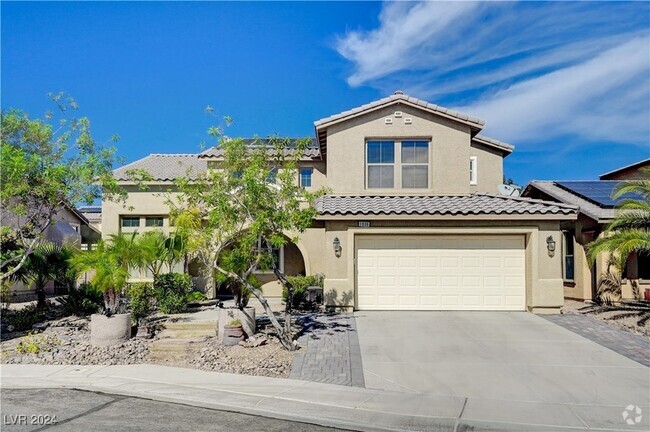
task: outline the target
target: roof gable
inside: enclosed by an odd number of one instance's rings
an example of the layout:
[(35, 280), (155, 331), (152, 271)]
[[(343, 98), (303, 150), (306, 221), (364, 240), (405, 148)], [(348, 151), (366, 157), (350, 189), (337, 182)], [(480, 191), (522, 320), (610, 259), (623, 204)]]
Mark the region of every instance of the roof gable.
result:
[(389, 96), (337, 114), (315, 121), (314, 124), (317, 130), (325, 128), (333, 124), (373, 111), (395, 104), (404, 104), (456, 121), (469, 125), (474, 130), (478, 132), (483, 128), (485, 121), (481, 119), (474, 117), (413, 97), (404, 94), (400, 91), (396, 91), (395, 93)]
[(627, 174), (636, 172), (643, 168), (650, 167), (650, 158), (648, 158), (623, 167), (617, 169), (603, 174), (599, 176), (600, 180), (615, 180), (619, 179)]

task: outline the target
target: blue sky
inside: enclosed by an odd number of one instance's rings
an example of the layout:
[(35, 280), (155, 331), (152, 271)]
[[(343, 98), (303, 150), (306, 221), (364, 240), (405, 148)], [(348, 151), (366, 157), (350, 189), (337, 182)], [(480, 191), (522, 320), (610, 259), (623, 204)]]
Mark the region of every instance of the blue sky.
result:
[(234, 136), (313, 136), (313, 121), (402, 90), (407, 94), (486, 119), (485, 135), (514, 144), (518, 148), (505, 162), (505, 174), (523, 185), (532, 179), (585, 179), (650, 156), (650, 2), (474, 3), (470, 2), (382, 3), (366, 2), (208, 3), (154, 2), (140, 3), (1, 2), (2, 108), (18, 107), (37, 117), (52, 107), (45, 95), (62, 90), (77, 99), (81, 113), (91, 119), (96, 138), (103, 140), (114, 134), (122, 136), (116, 147), (128, 162), (152, 153), (196, 153), (213, 119), (203, 112), (207, 104), (236, 121), (227, 134)]

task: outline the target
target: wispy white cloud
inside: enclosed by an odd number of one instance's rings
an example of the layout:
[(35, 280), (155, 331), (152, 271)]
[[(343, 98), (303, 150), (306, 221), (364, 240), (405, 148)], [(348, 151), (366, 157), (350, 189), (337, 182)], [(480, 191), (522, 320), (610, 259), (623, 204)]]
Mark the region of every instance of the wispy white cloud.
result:
[(607, 141), (648, 145), (650, 130), (650, 40), (647, 22), (648, 5), (631, 5), (564, 3), (537, 4), (442, 2), (406, 3), (397, 2), (384, 4), (377, 29), (350, 32), (338, 39), (336, 48), (354, 67), (347, 81), (351, 86), (370, 85), (388, 93), (400, 88), (411, 94), (450, 106), (487, 120), (486, 133), (521, 144), (567, 135), (575, 135), (587, 141)]
[(648, 42), (646, 38), (635, 38), (576, 65), (560, 69), (513, 85), (459, 109), (489, 119), (485, 131), (511, 141), (524, 141), (529, 139), (568, 134), (582, 135), (586, 138), (626, 143), (648, 143), (649, 115), (648, 97), (650, 62), (648, 51)]
[(404, 2), (390, 2), (385, 5), (380, 16), (381, 28), (368, 32), (351, 32), (337, 42), (337, 50), (347, 59), (355, 62), (357, 69), (347, 80), (352, 85), (359, 85), (371, 79), (381, 77), (387, 74), (419, 64), (417, 52), (420, 47), (428, 46), (430, 40), (448, 29), (469, 12), (478, 7), (478, 3), (466, 2), (443, 3), (439, 2), (426, 2), (414, 4)]

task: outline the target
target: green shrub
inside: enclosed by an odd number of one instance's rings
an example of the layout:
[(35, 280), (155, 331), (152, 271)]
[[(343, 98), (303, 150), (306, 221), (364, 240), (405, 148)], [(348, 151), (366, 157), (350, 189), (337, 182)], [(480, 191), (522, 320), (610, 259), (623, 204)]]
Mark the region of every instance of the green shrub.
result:
[[(308, 293), (307, 288), (311, 286), (316, 286), (323, 287), (323, 276), (319, 274), (315, 275), (303, 276), (287, 276), (287, 281), (292, 284), (294, 289), (292, 307), (297, 308), (306, 303)], [(288, 302), (288, 292), (285, 286), (283, 287), (283, 301)]]
[(29, 305), (19, 310), (5, 311), (5, 317), (7, 324), (13, 328), (13, 331), (20, 331), (31, 330), (34, 324), (44, 319), (44, 315), (42, 309), (40, 309), (35, 305)]
[(199, 291), (192, 291), (188, 296), (188, 301), (191, 303), (196, 303), (201, 302), (207, 300), (207, 296), (203, 293)]
[(231, 320), (228, 325), (231, 326), (241, 326), (241, 321), (238, 319), (233, 319), (235, 320)]
[(152, 283), (140, 282), (142, 283), (133, 283), (128, 285), (126, 289), (126, 294), (129, 299), (132, 318), (136, 323), (150, 315), (153, 309), (153, 301), (155, 297), (155, 292)]
[(59, 302), (62, 306), (65, 314), (68, 315), (84, 316), (93, 313), (98, 312), (104, 304), (103, 295), (100, 290), (99, 290), (89, 283), (83, 283), (78, 286), (80, 287), (75, 287), (74, 284), (69, 286), (68, 296), (59, 298)]
[(61, 341), (51, 334), (35, 334), (34, 332), (30, 332), (16, 347), (16, 351), (21, 354), (37, 354), (43, 351), (49, 351), (61, 344)]
[(154, 287), (156, 295), (158, 307), (160, 311), (166, 314), (170, 314), (181, 313), (185, 311), (189, 302), (189, 295), (192, 290), (192, 284), (190, 276), (186, 274), (174, 273), (159, 275), (154, 282)]

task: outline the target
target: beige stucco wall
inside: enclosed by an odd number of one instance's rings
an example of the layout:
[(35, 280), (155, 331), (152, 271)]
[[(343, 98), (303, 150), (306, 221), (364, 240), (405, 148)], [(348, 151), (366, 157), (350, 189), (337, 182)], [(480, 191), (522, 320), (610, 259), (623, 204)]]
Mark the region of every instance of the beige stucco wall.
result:
[[(431, 194), (465, 194), (470, 192), (469, 176), (470, 132), (469, 127), (402, 104), (388, 107), (330, 126), (327, 131), (327, 185), (337, 194), (377, 194), (388, 193)], [(367, 189), (365, 183), (365, 142), (369, 139), (424, 139), (431, 140), (429, 155), (430, 164), (428, 189)], [(394, 116), (395, 111), (402, 111), (404, 115), (400, 118)], [(404, 118), (412, 118), (412, 124), (404, 124)], [(392, 118), (393, 124), (385, 124), (385, 118)]]
[[(481, 192), (498, 193), (497, 186), (503, 183), (503, 157), (501, 153), (486, 146), (473, 142), (470, 147), (469, 151), (470, 157), (474, 156), (477, 157), (477, 185), (470, 185), (470, 192)], [(469, 179), (469, 169), (467, 176)]]
[[(568, 281), (565, 283), (564, 294), (566, 298), (582, 300), (593, 300), (592, 289), (592, 271), (594, 271), (587, 258), (585, 246), (576, 241), (574, 250), (575, 260), (575, 277), (573, 281)], [(643, 297), (645, 289), (650, 289), (650, 281), (642, 280), (636, 280), (638, 294), (635, 294), (632, 279), (622, 279), (620, 299), (625, 300), (637, 299), (637, 296)], [(597, 282), (601, 279), (603, 274), (607, 271), (608, 253), (601, 253), (596, 257), (595, 267)], [(637, 264), (631, 260), (628, 265), (633, 266)], [(611, 300), (615, 301), (619, 299), (612, 296)], [(611, 269), (615, 272), (618, 270)]]
[[(326, 221), (324, 230), (315, 230), (309, 242), (305, 242), (308, 260), (312, 263), (313, 268), (320, 268), (325, 275), (325, 300), (327, 306), (349, 309), (355, 306), (355, 241), (358, 235), (369, 234), (417, 234), (424, 235), (447, 234), (520, 234), (526, 236), (527, 300), (527, 307), (534, 312), (557, 312), (563, 303), (562, 257), (558, 250), (552, 258), (548, 254), (546, 240), (547, 236), (553, 236), (557, 242), (561, 235), (559, 221), (519, 222), (515, 221), (505, 222), (480, 220), (454, 221), (404, 221), (373, 220), (370, 228), (357, 228), (357, 220), (353, 221)], [(335, 237), (339, 238), (342, 248), (340, 258), (335, 255), (332, 245)], [(318, 235), (322, 243), (318, 244)]]
[[(102, 202), (102, 234), (104, 237), (121, 232), (131, 232), (135, 230), (134, 228), (126, 228), (122, 229), (120, 225), (121, 216), (164, 216), (164, 222), (163, 231), (169, 230), (169, 221), (168, 217), (170, 209), (166, 202), (167, 196), (174, 198), (177, 194), (172, 191), (171, 185), (152, 185), (146, 190), (141, 190), (136, 186), (124, 186), (128, 193), (127, 199), (125, 203), (118, 203), (106, 200)], [(143, 232), (154, 228), (145, 228), (143, 219), (141, 225), (137, 232)]]

